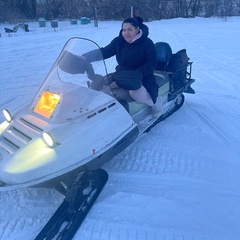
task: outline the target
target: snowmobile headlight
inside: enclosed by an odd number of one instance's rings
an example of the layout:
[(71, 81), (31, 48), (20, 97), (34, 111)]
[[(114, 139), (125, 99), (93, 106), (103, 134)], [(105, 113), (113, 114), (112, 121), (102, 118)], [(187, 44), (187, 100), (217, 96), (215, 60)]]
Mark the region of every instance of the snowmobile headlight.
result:
[(43, 138), (46, 143), (49, 147), (54, 147), (55, 143), (54, 138), (51, 136), (52, 135), (46, 132), (43, 133)]
[(48, 91), (44, 91), (39, 99), (39, 100), (34, 109), (34, 113), (35, 112), (47, 118), (50, 118), (52, 114), (57, 106), (60, 100), (60, 95)]
[(5, 119), (6, 117), (7, 122), (11, 123), (10, 122), (14, 119), (13, 118), (10, 112), (6, 109), (4, 109), (3, 112)]

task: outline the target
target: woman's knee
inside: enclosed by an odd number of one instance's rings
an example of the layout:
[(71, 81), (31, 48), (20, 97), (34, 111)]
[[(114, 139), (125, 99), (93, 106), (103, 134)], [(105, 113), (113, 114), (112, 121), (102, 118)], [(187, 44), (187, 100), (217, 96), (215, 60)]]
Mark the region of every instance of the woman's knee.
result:
[(147, 91), (145, 87), (144, 86), (140, 86), (142, 87), (136, 90), (130, 90), (129, 93), (132, 98), (137, 101), (140, 102), (144, 103), (150, 106), (153, 106), (154, 104), (150, 95)]

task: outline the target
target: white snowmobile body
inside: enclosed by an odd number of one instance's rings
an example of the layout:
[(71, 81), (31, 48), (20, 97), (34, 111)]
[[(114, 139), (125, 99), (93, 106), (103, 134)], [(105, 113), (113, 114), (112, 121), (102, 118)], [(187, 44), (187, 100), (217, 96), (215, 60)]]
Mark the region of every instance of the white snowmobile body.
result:
[[(128, 95), (125, 99), (126, 91), (117, 89), (111, 90), (106, 86), (100, 91), (92, 89), (89, 85), (89, 73), (81, 59), (76, 61), (76, 57), (99, 47), (92, 41), (80, 38), (72, 38), (65, 45), (62, 51), (42, 85), (30, 104), (14, 114), (10, 120), (3, 122), (0, 126), (0, 191), (25, 187), (35, 187), (42, 186), (53, 187), (61, 180), (65, 178), (71, 179), (78, 172), (84, 170), (98, 169), (107, 161), (129, 146), (142, 133), (158, 120), (152, 117), (151, 108), (143, 104), (132, 101)], [(159, 94), (164, 104), (169, 102), (170, 83), (166, 73), (157, 71), (156, 76), (160, 82)], [(104, 59), (90, 64), (94, 71), (94, 76), (107, 76)], [(182, 93), (186, 87), (177, 94), (172, 103), (182, 104), (184, 99)], [(44, 139), (44, 135), (51, 138), (53, 142), (49, 145)], [(127, 105), (127, 109), (120, 103), (119, 98), (123, 99)], [(74, 57), (69, 59), (69, 54)]]

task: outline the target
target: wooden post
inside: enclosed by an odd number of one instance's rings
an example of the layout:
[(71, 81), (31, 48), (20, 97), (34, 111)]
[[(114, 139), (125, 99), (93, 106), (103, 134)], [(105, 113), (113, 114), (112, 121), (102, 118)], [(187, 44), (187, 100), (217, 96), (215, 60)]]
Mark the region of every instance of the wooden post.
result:
[(97, 13), (97, 9), (98, 8), (94, 7), (94, 27), (98, 27), (98, 22)]

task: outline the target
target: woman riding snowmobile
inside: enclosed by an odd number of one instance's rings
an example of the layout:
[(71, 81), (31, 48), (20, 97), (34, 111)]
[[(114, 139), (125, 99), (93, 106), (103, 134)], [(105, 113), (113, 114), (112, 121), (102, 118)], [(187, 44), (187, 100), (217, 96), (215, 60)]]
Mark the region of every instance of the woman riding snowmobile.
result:
[[(127, 18), (123, 21), (119, 36), (113, 39), (106, 47), (100, 48), (102, 55), (100, 59), (106, 59), (115, 56), (118, 64), (115, 69), (117, 71), (111, 75), (110, 86), (112, 88), (122, 88), (128, 90), (131, 97), (138, 102), (144, 103), (152, 107), (153, 114), (154, 114), (161, 109), (157, 100), (158, 94), (158, 86), (155, 79), (154, 72), (157, 62), (157, 55), (155, 46), (152, 40), (148, 38), (148, 27), (143, 24), (143, 20), (140, 16), (136, 18)], [(92, 62), (98, 60), (97, 52), (93, 52), (87, 53), (83, 55), (87, 61)]]

